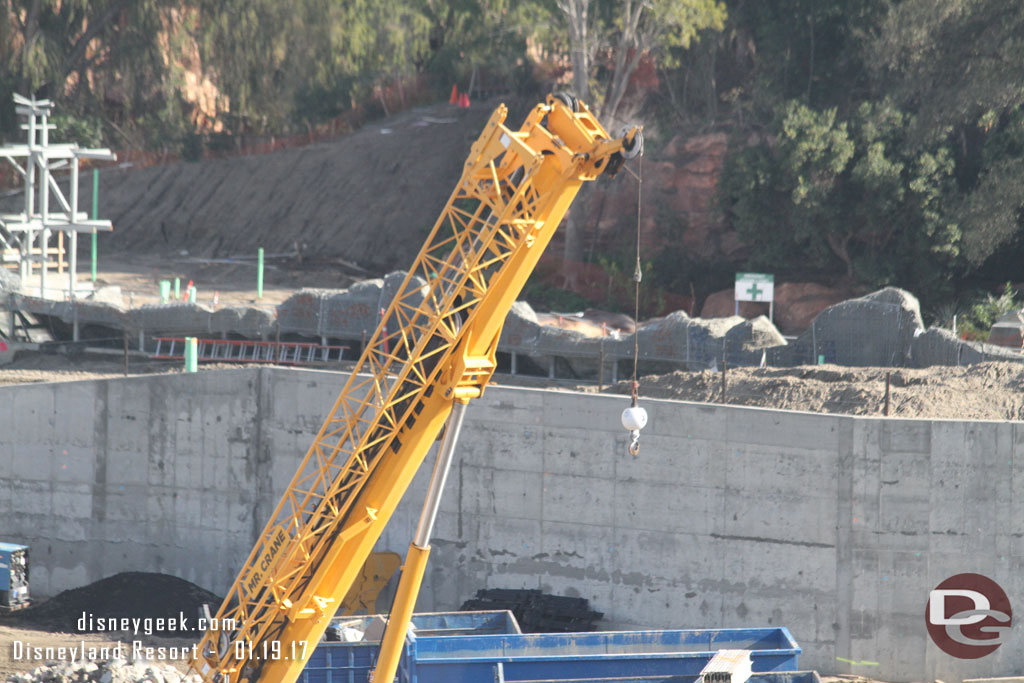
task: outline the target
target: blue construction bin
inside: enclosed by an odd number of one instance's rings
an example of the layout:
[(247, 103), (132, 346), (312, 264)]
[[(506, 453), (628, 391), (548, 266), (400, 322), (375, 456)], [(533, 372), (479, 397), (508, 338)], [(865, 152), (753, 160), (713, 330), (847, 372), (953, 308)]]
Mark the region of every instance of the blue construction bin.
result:
[[(495, 634), (521, 634), (520, 627), (510, 611), (480, 611), (468, 612), (419, 613), (412, 616), (413, 638), (407, 638), (397, 677), (398, 681), (410, 681), (409, 665), (412, 657), (412, 643), (431, 638), (443, 637), (447, 638)], [(375, 667), (380, 643), (376, 641), (352, 642), (322, 642), (312, 653), (299, 679), (299, 683), (365, 683), (368, 673)], [(343, 624), (364, 632), (380, 616), (357, 616), (353, 617), (338, 617), (331, 621), (333, 626)]]
[[(398, 683), (477, 683), (545, 681), (600, 681), (607, 680), (688, 683), (695, 681), (701, 671), (719, 649), (751, 650), (752, 670), (757, 673), (797, 671), (800, 648), (786, 628), (565, 633), (553, 634), (520, 634), (510, 614), (506, 621), (496, 613), (476, 613), (444, 613), (414, 616), (413, 623), (418, 627), (406, 641), (397, 676)], [(300, 683), (364, 683), (376, 663), (379, 642), (324, 642), (317, 647), (300, 678)], [(785, 683), (804, 683), (805, 679), (779, 679)], [(766, 677), (762, 683), (771, 683), (773, 679)], [(366, 617), (364, 626), (374, 619)]]
[(572, 681), (594, 681), (613, 678), (631, 681), (693, 681), (718, 650), (727, 649), (751, 650), (752, 669), (756, 672), (787, 671), (798, 669), (797, 658), (801, 650), (785, 627), (763, 629), (679, 630), (473, 636), (458, 638), (418, 638), (411, 644), (410, 683), (486, 683), (496, 680), (525, 682), (547, 680)]

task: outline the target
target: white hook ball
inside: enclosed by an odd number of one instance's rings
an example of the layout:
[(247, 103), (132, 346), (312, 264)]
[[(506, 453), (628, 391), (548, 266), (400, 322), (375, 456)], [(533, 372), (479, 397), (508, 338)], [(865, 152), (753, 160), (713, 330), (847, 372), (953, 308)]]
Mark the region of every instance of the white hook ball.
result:
[(648, 418), (646, 411), (642, 407), (636, 406), (630, 406), (623, 411), (622, 416), (622, 423), (625, 429), (632, 431), (636, 431), (641, 429), (646, 425)]

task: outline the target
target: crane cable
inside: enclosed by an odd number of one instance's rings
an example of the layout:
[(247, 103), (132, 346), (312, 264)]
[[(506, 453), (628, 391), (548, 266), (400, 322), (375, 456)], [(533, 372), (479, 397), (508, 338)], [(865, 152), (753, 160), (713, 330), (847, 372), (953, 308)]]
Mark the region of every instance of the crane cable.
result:
[(639, 301), (640, 285), (642, 278), (642, 271), (640, 254), (641, 240), (641, 201), (643, 180), (642, 175), (642, 164), (643, 158), (642, 153), (638, 161), (637, 188), (637, 209), (636, 214), (637, 218), (636, 235), (636, 258), (633, 278), (635, 285), (634, 310), (634, 349), (632, 383), (631, 393), (633, 405), (636, 405), (638, 397), (638, 336), (636, 332), (636, 326), (639, 321)]
[(640, 253), (641, 243), (641, 218), (643, 173), (642, 168), (643, 155), (641, 150), (638, 163), (638, 174), (625, 167), (638, 182), (637, 197), (636, 254), (635, 267), (633, 276), (634, 284), (634, 337), (633, 370), (631, 384), (631, 405), (623, 414), (623, 424), (630, 432), (630, 443), (627, 451), (634, 457), (639, 456), (639, 431), (646, 423), (647, 419), (646, 412), (638, 406), (639, 391), (638, 370), (639, 345), (638, 340), (639, 304), (640, 284), (642, 280), (642, 270)]

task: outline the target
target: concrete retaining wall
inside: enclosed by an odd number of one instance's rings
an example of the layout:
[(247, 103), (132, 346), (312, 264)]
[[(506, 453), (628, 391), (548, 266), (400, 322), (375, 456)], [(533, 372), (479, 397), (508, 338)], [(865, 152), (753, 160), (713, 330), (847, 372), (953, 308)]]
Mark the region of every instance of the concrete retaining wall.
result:
[[(728, 627), (786, 625), (805, 649), (801, 664), (824, 671), (863, 674), (884, 680), (946, 679), (1017, 674), (1024, 666), (1024, 636), (1018, 627), (1007, 644), (983, 660), (956, 660), (941, 653), (927, 638), (923, 617), (929, 589), (954, 573), (979, 571), (1000, 583), (1016, 606), (1024, 599), (1024, 493), (1024, 424), (862, 418), (647, 400), (650, 419), (637, 460), (625, 454), (626, 434), (617, 423), (625, 398), (495, 387), (471, 407), (437, 527), (432, 561), (418, 609), (453, 609), (482, 587), (533, 587), (586, 598), (607, 617), (606, 627)], [(326, 372), (247, 368), (239, 370), (0, 388), (0, 526), (5, 540), (32, 545), (32, 587), (38, 594), (52, 593), (124, 570), (164, 571), (218, 591), (225, 591), (344, 379)], [(428, 473), (424, 467), (378, 547), (404, 553), (414, 529)]]

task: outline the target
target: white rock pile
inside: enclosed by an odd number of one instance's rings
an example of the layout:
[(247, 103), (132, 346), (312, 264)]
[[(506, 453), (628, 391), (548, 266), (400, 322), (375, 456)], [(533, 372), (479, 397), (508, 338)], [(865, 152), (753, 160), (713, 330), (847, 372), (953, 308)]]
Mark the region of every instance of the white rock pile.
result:
[(115, 658), (103, 661), (50, 662), (27, 673), (10, 674), (7, 679), (7, 683), (201, 683), (201, 678), (195, 673), (185, 675), (171, 665), (144, 660), (131, 661)]

